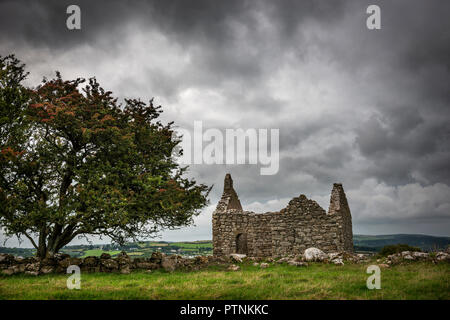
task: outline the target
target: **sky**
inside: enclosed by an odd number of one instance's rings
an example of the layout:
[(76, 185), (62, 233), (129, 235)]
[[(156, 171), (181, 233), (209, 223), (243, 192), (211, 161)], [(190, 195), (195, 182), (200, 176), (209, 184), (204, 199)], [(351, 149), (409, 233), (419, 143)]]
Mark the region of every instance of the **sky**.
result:
[[(202, 121), (205, 128), (279, 129), (280, 167), (276, 175), (260, 175), (260, 165), (191, 165), (188, 174), (200, 182), (214, 186), (209, 197), (210, 203), (195, 220), (195, 226), (161, 233), (160, 239), (173, 241), (211, 239), (211, 216), (223, 189), (223, 180), (226, 173), (230, 173), (244, 209), (257, 212), (278, 211), (293, 197), (304, 194), (327, 209), (333, 182), (343, 183), (353, 218), (353, 233), (358, 234), (380, 234), (411, 233), (450, 236), (450, 58), (450, 1), (293, 1), (207, 1), (10, 1), (0, 0), (0, 55), (14, 54), (25, 63), (30, 74), (25, 84), (37, 86), (43, 77), (52, 78), (57, 70), (67, 79), (96, 77), (102, 86), (121, 98), (153, 99), (163, 107), (162, 121), (173, 121), (181, 128), (192, 128), (195, 121)], [(76, 3), (81, 9), (81, 30), (67, 30), (66, 7)], [(367, 6), (377, 4), (381, 10), (381, 30), (369, 30), (366, 26)], [(17, 246), (17, 239), (9, 239), (5, 245)]]

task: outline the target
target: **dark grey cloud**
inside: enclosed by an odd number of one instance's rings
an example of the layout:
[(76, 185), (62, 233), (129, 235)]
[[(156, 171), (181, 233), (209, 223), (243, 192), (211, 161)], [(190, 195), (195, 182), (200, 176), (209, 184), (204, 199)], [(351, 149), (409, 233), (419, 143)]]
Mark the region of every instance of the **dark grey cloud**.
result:
[[(243, 205), (258, 210), (283, 208), (291, 197), (304, 193), (318, 200), (326, 209), (332, 182), (342, 182), (347, 191), (355, 222), (355, 231), (372, 233), (415, 232), (448, 235), (450, 206), (450, 128), (450, 96), (448, 88), (450, 81), (450, 3), (446, 1), (311, 1), (207, 1), (76, 1), (82, 12), (82, 31), (68, 31), (65, 26), (65, 9), (72, 1), (25, 1), (0, 1), (0, 54), (16, 53), (28, 66), (31, 72), (29, 84), (35, 86), (42, 76), (50, 76), (57, 69), (66, 77), (96, 76), (104, 86), (121, 97), (137, 96), (146, 99), (153, 97), (164, 106), (164, 120), (174, 120), (180, 127), (191, 128), (194, 120), (201, 120), (207, 128), (278, 128), (280, 132), (280, 170), (275, 176), (259, 176), (259, 167), (247, 165), (194, 165), (189, 173), (200, 181), (215, 185), (211, 197), (211, 206), (198, 218), (199, 226), (187, 232), (202, 239), (210, 233), (210, 213), (221, 192), (224, 174), (232, 172)], [(381, 8), (382, 30), (371, 31), (365, 27), (368, 4), (378, 4)], [(169, 237), (180, 237), (172, 232)]]

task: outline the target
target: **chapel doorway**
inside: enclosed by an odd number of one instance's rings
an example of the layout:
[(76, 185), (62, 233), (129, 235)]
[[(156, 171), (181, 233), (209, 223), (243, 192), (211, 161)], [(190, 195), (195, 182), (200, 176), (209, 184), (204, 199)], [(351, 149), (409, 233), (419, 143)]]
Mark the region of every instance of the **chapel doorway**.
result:
[(236, 253), (241, 254), (248, 254), (247, 247), (247, 236), (245, 233), (241, 233), (236, 236)]

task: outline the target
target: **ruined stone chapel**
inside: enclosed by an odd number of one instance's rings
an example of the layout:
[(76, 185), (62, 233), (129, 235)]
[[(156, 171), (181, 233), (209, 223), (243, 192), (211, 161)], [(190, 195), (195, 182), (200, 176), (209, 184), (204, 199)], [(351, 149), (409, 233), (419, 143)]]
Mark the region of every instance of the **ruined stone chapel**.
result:
[(316, 201), (308, 199), (304, 194), (292, 199), (285, 208), (278, 212), (256, 213), (243, 210), (237, 194), (233, 187), (233, 181), (229, 173), (225, 177), (223, 194), (213, 214), (213, 255), (220, 256), (236, 253), (257, 257), (278, 257), (293, 254), (300, 254), (309, 247), (315, 247), (327, 253), (341, 251), (353, 252), (353, 239), (351, 214), (342, 184), (335, 183), (332, 190), (329, 209), (327, 213)]

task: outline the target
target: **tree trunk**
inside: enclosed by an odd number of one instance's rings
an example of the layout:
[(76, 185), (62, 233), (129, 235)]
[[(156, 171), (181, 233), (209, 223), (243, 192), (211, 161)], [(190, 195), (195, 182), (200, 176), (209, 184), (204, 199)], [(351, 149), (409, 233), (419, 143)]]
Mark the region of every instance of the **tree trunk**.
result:
[(55, 254), (59, 252), (59, 250), (72, 241), (73, 239), (78, 233), (74, 231), (74, 226), (67, 226), (63, 231), (63, 227), (60, 225), (56, 225), (51, 234), (48, 234), (43, 231), (41, 231), (39, 238), (38, 250), (36, 254), (39, 258), (43, 259), (47, 257), (51, 257)]
[(40, 258), (45, 258), (47, 253), (46, 236), (46, 232), (45, 227), (43, 227), (40, 232), (39, 235), (39, 239), (37, 251), (36, 255)]

